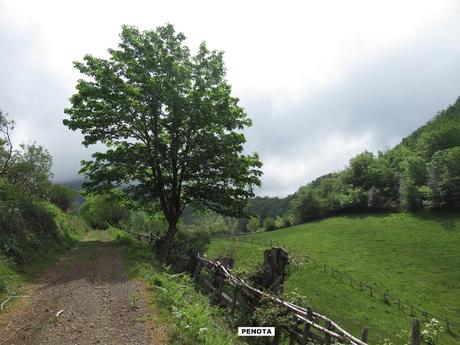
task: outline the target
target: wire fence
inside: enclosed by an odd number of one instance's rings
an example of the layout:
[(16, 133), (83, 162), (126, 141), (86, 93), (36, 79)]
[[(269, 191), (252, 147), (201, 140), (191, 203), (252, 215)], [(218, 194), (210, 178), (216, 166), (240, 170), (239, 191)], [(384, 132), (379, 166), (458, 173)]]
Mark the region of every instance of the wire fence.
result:
[(395, 307), (400, 311), (412, 317), (420, 317), (425, 323), (434, 318), (443, 322), (448, 332), (453, 333), (460, 330), (460, 323), (454, 322), (445, 316), (441, 316), (431, 312), (415, 304), (404, 301), (398, 296), (379, 286), (375, 283), (370, 283), (360, 279), (355, 278), (351, 273), (342, 271), (307, 254), (289, 247), (284, 243), (277, 240), (271, 240), (257, 239), (249, 235), (241, 235), (237, 236), (221, 236), (218, 238), (249, 245), (255, 245), (267, 247), (275, 246), (283, 248), (294, 259), (292, 263), (297, 270), (307, 265), (312, 265), (315, 269), (319, 269), (325, 274), (329, 275), (330, 277), (350, 286), (352, 288), (360, 291), (368, 295), (372, 298), (377, 298), (389, 306)]

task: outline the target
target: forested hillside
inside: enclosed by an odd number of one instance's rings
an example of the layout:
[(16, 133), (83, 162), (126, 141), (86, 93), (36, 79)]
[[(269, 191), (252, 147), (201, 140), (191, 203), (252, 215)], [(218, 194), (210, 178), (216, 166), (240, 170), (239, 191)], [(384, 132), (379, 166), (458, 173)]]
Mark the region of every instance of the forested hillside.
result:
[[(307, 221), (337, 214), (373, 211), (404, 210), (411, 211), (437, 209), (460, 209), (460, 97), (455, 103), (437, 114), (434, 118), (405, 138), (394, 148), (374, 154), (366, 151), (352, 158), (344, 170), (327, 174), (301, 187), (295, 194), (284, 199), (266, 200), (271, 206), (257, 207), (263, 198), (254, 199), (252, 210), (263, 219), (268, 211), (282, 219), (285, 225), (291, 223), (299, 224)], [(285, 208), (286, 200), (290, 207)], [(278, 210), (272, 210), (273, 206)]]

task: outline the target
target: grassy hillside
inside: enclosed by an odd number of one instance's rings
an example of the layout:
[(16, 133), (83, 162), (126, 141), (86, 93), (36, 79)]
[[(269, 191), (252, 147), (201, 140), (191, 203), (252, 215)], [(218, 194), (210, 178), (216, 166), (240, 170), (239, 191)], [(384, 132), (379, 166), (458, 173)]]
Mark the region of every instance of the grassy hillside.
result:
[[(395, 335), (402, 329), (409, 330), (411, 318), (407, 307), (399, 311), (395, 299), (390, 299), (389, 305), (383, 302), (382, 294), (374, 294), (373, 298), (368, 291), (362, 292), (359, 287), (359, 281), (370, 282), (379, 291), (386, 291), (400, 298), (403, 302), (419, 306), (437, 316), (442, 316), (459, 325), (452, 328), (456, 335), (443, 335), (442, 344), (454, 344), (459, 342), (460, 326), (460, 215), (446, 214), (432, 215), (422, 215), (401, 213), (383, 215), (336, 217), (275, 231), (246, 236), (245, 239), (270, 240), (282, 242), (293, 252), (306, 253), (317, 260), (317, 264), (309, 263), (293, 266), (286, 284), (286, 292), (295, 291), (307, 297), (308, 302), (318, 311), (330, 316), (358, 335), (365, 326), (370, 327), (370, 343), (389, 338), (395, 341)], [(264, 246), (247, 243), (234, 246), (230, 239), (216, 239), (211, 244), (208, 255), (212, 257), (235, 250), (236, 267), (249, 267), (261, 264)], [(331, 266), (343, 272), (343, 281), (332, 277)], [(348, 280), (349, 274), (353, 276), (353, 288)], [(418, 310), (417, 318), (424, 319)], [(323, 264), (327, 264), (326, 274)]]

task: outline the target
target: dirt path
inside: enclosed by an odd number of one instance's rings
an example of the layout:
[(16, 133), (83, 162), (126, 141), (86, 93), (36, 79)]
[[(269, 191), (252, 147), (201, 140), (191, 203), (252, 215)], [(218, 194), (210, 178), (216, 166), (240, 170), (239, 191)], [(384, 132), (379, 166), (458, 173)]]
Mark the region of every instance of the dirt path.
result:
[[(112, 345), (147, 344), (155, 344), (148, 321), (151, 315), (144, 297), (140, 282), (129, 280), (124, 269), (120, 251), (110, 242), (91, 241), (82, 244), (65, 256), (43, 277), (42, 281), (31, 289), (25, 302), (16, 310), (2, 318), (0, 322), (0, 345), (39, 345), (108, 344)], [(103, 241), (108, 237), (104, 235), (98, 238)], [(55, 315), (62, 310), (58, 317)]]

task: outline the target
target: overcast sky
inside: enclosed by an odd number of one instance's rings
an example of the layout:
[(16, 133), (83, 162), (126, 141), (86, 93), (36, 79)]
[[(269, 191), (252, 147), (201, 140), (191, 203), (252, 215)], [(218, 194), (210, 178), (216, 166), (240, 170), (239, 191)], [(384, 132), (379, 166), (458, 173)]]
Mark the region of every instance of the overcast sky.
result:
[(87, 159), (95, 148), (85, 149), (81, 144), (81, 136), (62, 126), (63, 113), (79, 76), (72, 66), (72, 61), (81, 59), (86, 52), (101, 57), (107, 56), (107, 48), (116, 46), (122, 24), (136, 25), (141, 29), (152, 29), (169, 22), (188, 37), (187, 44), (194, 49), (204, 39), (210, 48), (224, 50), (229, 79), (234, 92), (253, 120), (254, 126), (246, 131), (247, 151), (258, 151), (264, 163), (263, 185), (258, 195), (284, 196), (295, 191), (300, 186), (325, 173), (342, 169), (352, 156), (366, 149), (375, 152), (390, 147), (453, 102), (460, 94), (460, 3), (454, 0), (316, 1), (98, 1), (43, 1), (0, 0), (0, 108), (17, 121), (15, 142), (37, 142), (48, 148), (54, 158), (55, 179), (59, 182), (75, 179), (81, 159)]

